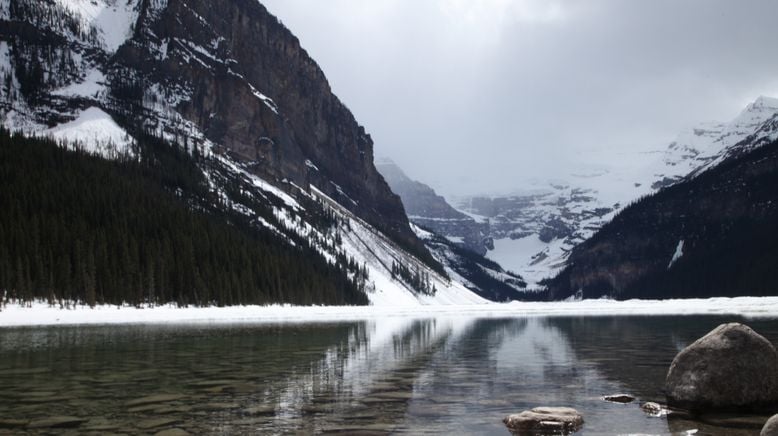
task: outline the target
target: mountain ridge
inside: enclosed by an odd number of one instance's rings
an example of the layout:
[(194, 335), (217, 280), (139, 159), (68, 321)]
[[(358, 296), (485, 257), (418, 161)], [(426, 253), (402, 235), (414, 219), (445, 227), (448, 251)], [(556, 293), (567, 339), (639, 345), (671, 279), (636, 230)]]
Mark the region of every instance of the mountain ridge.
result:
[(611, 297), (620, 299), (639, 298), (655, 299), (724, 296), (731, 297), (744, 295), (757, 296), (775, 295), (778, 284), (773, 270), (778, 254), (778, 193), (775, 189), (778, 179), (778, 140), (747, 150), (676, 184), (665, 188), (630, 205), (589, 239), (573, 249), (567, 266), (555, 277), (545, 282), (551, 299), (563, 299), (574, 295), (583, 298)]
[(491, 245), (491, 240), (486, 236), (488, 228), (463, 212), (459, 211), (449, 204), (443, 196), (437, 194), (431, 187), (408, 177), (396, 163), (387, 158), (382, 158), (376, 161), (376, 166), (394, 192), (399, 195), (411, 221), (418, 226), (431, 229), (437, 233), (444, 235), (450, 240), (478, 254), (483, 256)]
[(758, 147), (778, 137), (778, 99), (762, 96), (747, 106), (729, 123), (705, 123), (680, 133), (657, 157), (643, 164), (626, 161), (624, 167), (588, 174), (592, 177), (572, 177), (553, 182), (534, 181), (535, 188), (512, 195), (481, 196), (460, 198), (453, 203), (457, 209), (488, 221), (495, 248), (487, 253), (487, 257), (520, 274), (531, 283), (538, 284), (542, 279), (551, 277), (561, 270), (573, 248), (590, 237), (626, 206), (640, 198), (698, 175), (728, 159)]
[[(399, 197), (392, 192), (373, 164), (373, 141), (346, 106), (332, 93), (323, 72), (300, 45), (298, 39), (257, 1), (107, 0), (7, 0), (0, 3), (0, 19), (5, 30), (0, 35), (0, 71), (5, 79), (0, 87), (0, 118), (5, 126), (32, 136), (51, 136), (70, 141), (69, 148), (86, 149), (108, 158), (137, 149), (139, 137), (154, 137), (173, 145), (195, 160), (219, 206), (248, 216), (254, 225), (267, 228), (291, 244), (297, 238), (305, 238), (326, 261), (346, 268), (351, 281), (368, 275), (364, 290), (372, 304), (434, 304), (481, 303), (485, 301), (450, 278), (411, 228)], [(419, 281), (392, 275), (392, 264), (400, 265)], [(259, 203), (265, 203), (273, 216), (262, 216)], [(321, 216), (332, 216), (331, 224), (321, 227)], [(131, 24), (113, 27), (105, 24), (118, 21)], [(373, 250), (370, 244), (383, 244), (383, 250)], [(340, 207), (327, 206), (329, 198)]]
[(395, 192), (399, 194), (408, 211), (413, 230), (425, 244), (434, 256), (444, 267), (449, 276), (455, 278), (470, 290), (483, 297), (493, 301), (504, 301), (532, 299), (534, 294), (527, 292), (527, 283), (520, 275), (505, 269), (497, 263), (485, 258), (483, 254), (491, 242), (484, 236), (487, 230), (482, 223), (456, 210), (431, 188), (423, 183), (411, 179), (391, 160), (382, 157), (377, 163), (377, 167)]

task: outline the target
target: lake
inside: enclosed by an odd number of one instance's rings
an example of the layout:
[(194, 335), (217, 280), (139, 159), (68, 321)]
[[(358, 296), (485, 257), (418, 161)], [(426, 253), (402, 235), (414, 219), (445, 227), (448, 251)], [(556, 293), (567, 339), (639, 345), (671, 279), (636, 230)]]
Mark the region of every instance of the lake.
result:
[[(668, 367), (678, 351), (722, 322), (741, 321), (778, 344), (778, 319), (744, 319), (734, 316), (644, 316), (474, 317), (449, 315), (430, 318), (397, 317), (345, 322), (265, 324), (130, 325), (21, 328), (0, 328), (0, 433), (49, 432), (47, 419), (66, 415), (84, 420), (61, 423), (78, 427), (57, 432), (145, 434), (178, 429), (194, 434), (386, 433), (509, 434), (501, 421), (507, 414), (542, 405), (575, 407), (584, 414), (585, 424), (580, 434), (614, 434), (623, 433), (682, 434), (697, 429), (698, 434), (758, 434), (758, 429), (729, 428), (764, 421), (766, 417), (711, 416), (697, 419), (647, 417), (640, 409), (639, 402), (664, 400), (662, 389)], [(626, 392), (639, 400), (627, 405), (604, 402), (601, 396)]]

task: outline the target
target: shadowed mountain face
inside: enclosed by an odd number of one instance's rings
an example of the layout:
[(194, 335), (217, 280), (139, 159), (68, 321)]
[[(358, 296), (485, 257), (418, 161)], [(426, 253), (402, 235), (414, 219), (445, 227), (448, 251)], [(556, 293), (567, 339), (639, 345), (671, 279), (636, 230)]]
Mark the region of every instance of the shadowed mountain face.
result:
[[(142, 19), (133, 39), (117, 53), (117, 76), (139, 72), (149, 80), (169, 89), (170, 85), (190, 89), (190, 98), (179, 105), (181, 114), (200, 128), (208, 138), (241, 160), (250, 162), (257, 173), (272, 180), (293, 182), (304, 187), (310, 183), (410, 249), (420, 252), (425, 250), (409, 228), (402, 205), (373, 166), (373, 142), (348, 109), (332, 92), (322, 71), (300, 46), (298, 39), (256, 0), (217, 1), (203, 0), (191, 1), (171, 0), (156, 19)], [(165, 50), (166, 56), (158, 57), (157, 48)], [(141, 11), (148, 17), (152, 17), (148, 7)]]
[(0, 100), (0, 113), (6, 126), (31, 132), (72, 120), (83, 110), (96, 106), (115, 117), (126, 131), (140, 129), (190, 147), (225, 154), (257, 175), (289, 192), (312, 184), (414, 254), (430, 262), (432, 257), (412, 232), (399, 197), (392, 192), (373, 164), (373, 141), (343, 103), (332, 92), (323, 72), (299, 44), (299, 40), (256, 0), (213, 1), (151, 0), (97, 0), (90, 2), (19, 0), (0, 5), (2, 71), (14, 79), (6, 82)]
[[(308, 246), (323, 264), (338, 263), (342, 277), (351, 277), (374, 304), (409, 304), (484, 301), (458, 282), (448, 279), (444, 270), (412, 230), (402, 204), (373, 165), (373, 141), (343, 103), (333, 94), (323, 73), (292, 34), (256, 0), (213, 1), (149, 0), (17, 0), (0, 4), (0, 122), (4, 127), (28, 136), (50, 136), (66, 145), (111, 159), (121, 158), (147, 165), (174, 180), (163, 189), (192, 212), (216, 210), (265, 233), (298, 251)], [(154, 156), (150, 147), (165, 144), (195, 174), (192, 179), (177, 177), (176, 169)], [(392, 274), (393, 268), (407, 272), (399, 279)], [(202, 285), (211, 288), (224, 287), (213, 281)], [(82, 238), (95, 236), (86, 228)]]
[(617, 298), (668, 298), (755, 295), (775, 295), (778, 291), (778, 277), (774, 272), (778, 259), (778, 141), (768, 144), (732, 157), (697, 176), (665, 189), (628, 207), (593, 237), (574, 249), (569, 258), (569, 266), (548, 284), (551, 295), (555, 299), (565, 298), (578, 292), (584, 297), (597, 297), (605, 295)]

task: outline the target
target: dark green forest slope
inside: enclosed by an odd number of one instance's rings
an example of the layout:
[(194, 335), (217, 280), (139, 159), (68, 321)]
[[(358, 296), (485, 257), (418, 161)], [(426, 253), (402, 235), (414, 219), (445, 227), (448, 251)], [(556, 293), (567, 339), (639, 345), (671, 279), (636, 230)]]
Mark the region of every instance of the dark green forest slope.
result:
[[(51, 141), (13, 136), (0, 130), (0, 291), (6, 301), (43, 299), (53, 302), (132, 304), (226, 305), (280, 303), (313, 304), (367, 304), (367, 298), (358, 281), (348, 275), (347, 261), (332, 265), (312, 248), (307, 240), (290, 235), (279, 235), (250, 221), (248, 217), (220, 204), (219, 197), (210, 190), (200, 167), (210, 164), (206, 159), (143, 134), (136, 134), (138, 159), (107, 160), (78, 151), (67, 151)], [(237, 181), (227, 186), (232, 197), (244, 198), (256, 214), (271, 223), (275, 222), (270, 206), (247, 195)], [(330, 218), (323, 214), (318, 220), (326, 227)]]
[(608, 296), (621, 299), (634, 298), (679, 298), (729, 296), (755, 296), (778, 295), (778, 142), (774, 142), (727, 160), (694, 178), (664, 189), (629, 206), (591, 238), (575, 248), (568, 259), (568, 266), (555, 278), (546, 283), (550, 298), (562, 299), (581, 291), (585, 298)]

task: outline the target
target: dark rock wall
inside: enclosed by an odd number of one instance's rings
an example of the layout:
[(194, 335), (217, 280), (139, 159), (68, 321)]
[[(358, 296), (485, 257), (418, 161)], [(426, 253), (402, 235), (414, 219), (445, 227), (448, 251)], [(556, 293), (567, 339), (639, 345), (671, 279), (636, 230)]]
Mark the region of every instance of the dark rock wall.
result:
[[(147, 82), (159, 83), (169, 89), (184, 89), (191, 95), (179, 103), (177, 110), (201, 129), (210, 140), (223, 146), (224, 150), (248, 165), (258, 174), (282, 186), (285, 180), (303, 187), (313, 184), (412, 252), (428, 260), (430, 255), (411, 231), (400, 198), (394, 194), (373, 165), (373, 142), (348, 109), (332, 92), (322, 71), (301, 46), (297, 38), (256, 0), (170, 0), (165, 9), (155, 10), (151, 2), (146, 2), (133, 41), (120, 49), (115, 59), (123, 72), (140, 71)], [(265, 100), (256, 93), (260, 93), (273, 101)]]

